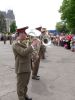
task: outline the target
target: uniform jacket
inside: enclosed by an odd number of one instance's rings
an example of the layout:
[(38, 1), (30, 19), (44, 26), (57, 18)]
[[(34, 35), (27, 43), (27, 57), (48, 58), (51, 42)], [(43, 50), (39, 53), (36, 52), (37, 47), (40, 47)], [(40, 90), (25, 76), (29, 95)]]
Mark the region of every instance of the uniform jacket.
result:
[(32, 54), (32, 58), (33, 62), (37, 62), (36, 61), (39, 57), (40, 56), (39, 53), (41, 45), (41, 43), (37, 44), (37, 45), (33, 51)]
[(15, 69), (16, 73), (30, 72), (31, 70), (31, 55), (33, 51), (33, 49), (30, 45), (28, 48), (25, 44), (21, 43), (19, 42), (21, 41), (17, 42), (16, 40), (15, 44), (14, 42), (12, 46), (15, 58)]

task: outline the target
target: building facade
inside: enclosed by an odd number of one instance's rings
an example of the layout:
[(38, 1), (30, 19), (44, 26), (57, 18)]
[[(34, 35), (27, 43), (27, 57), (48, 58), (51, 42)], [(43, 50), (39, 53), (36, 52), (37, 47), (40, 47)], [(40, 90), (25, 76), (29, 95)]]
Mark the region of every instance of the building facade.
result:
[(7, 12), (3, 11), (2, 12), (3, 16), (4, 15), (6, 22), (7, 32), (10, 32), (10, 25), (13, 24), (11, 23), (15, 21), (15, 16), (13, 12), (13, 10), (8, 10)]

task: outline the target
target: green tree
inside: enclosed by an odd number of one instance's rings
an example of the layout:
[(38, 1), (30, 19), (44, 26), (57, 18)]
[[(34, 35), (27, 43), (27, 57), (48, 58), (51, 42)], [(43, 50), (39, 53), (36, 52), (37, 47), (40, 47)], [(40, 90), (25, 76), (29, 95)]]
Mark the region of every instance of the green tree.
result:
[(60, 5), (60, 10), (59, 11), (61, 14), (61, 19), (66, 23), (67, 23), (69, 30), (71, 31), (75, 30), (75, 0), (63, 0), (61, 7)]
[(6, 22), (5, 18), (0, 10), (0, 32), (5, 33), (7, 30), (6, 26)]
[(67, 28), (67, 27), (66, 23), (65, 23), (61, 21), (62, 22), (57, 22), (56, 25), (56, 30), (59, 32), (65, 32), (65, 33), (69, 31)]
[(10, 26), (10, 32), (12, 33), (16, 31), (17, 25), (16, 27), (16, 22), (14, 20)]

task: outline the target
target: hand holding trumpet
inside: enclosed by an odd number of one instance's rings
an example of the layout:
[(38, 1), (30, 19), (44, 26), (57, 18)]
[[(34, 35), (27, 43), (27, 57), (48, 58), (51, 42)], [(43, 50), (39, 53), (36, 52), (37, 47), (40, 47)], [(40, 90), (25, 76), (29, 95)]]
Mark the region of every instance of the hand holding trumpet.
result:
[(39, 45), (41, 43), (39, 39), (35, 38), (34, 38), (31, 45), (34, 47), (38, 47), (36, 46)]

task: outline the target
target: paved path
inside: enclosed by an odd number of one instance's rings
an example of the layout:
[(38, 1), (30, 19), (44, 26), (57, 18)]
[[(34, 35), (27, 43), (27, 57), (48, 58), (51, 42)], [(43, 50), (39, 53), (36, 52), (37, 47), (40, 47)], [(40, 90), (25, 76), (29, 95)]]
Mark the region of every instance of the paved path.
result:
[[(39, 70), (39, 74), (41, 77), (42, 78), (38, 81), (30, 79), (29, 88), (29, 92), (28, 90), (29, 95), (34, 99), (32, 100), (75, 100), (75, 53), (65, 49), (64, 48), (51, 45), (52, 46), (47, 48), (46, 58), (45, 60), (41, 60), (40, 68)], [(0, 42), (0, 100), (18, 100), (16, 92), (16, 75), (14, 69), (14, 57), (12, 51), (11, 45), (10, 45), (8, 41), (6, 45), (3, 44), (3, 42)]]

